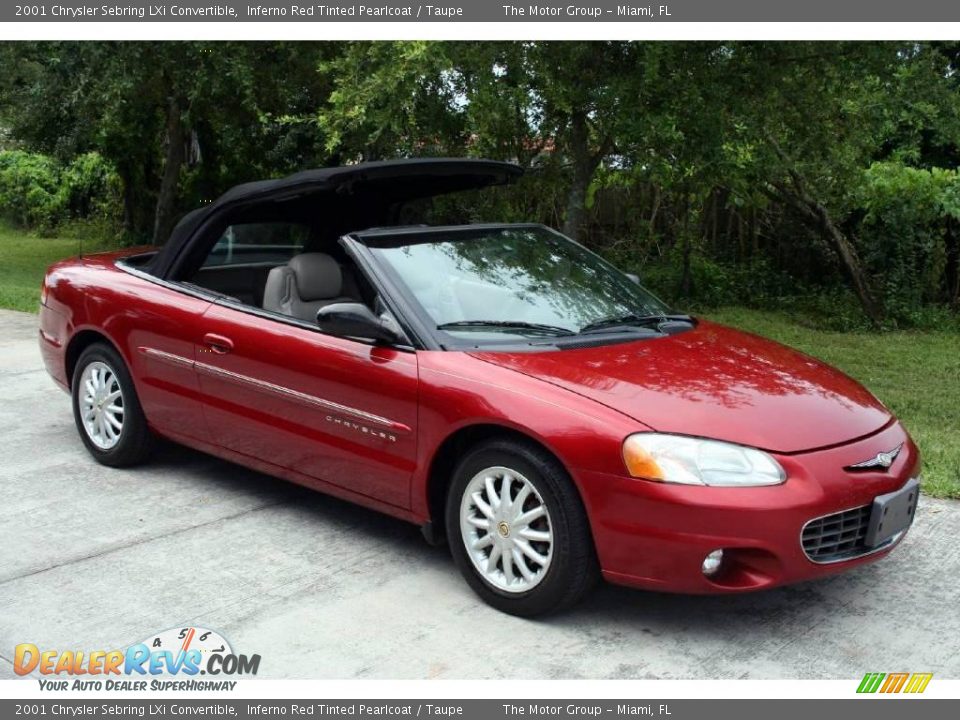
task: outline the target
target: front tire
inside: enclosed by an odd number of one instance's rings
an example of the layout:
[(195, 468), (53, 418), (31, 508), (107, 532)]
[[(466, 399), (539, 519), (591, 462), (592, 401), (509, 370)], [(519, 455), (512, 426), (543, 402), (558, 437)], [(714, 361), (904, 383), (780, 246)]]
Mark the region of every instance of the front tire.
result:
[(454, 560), (470, 586), (486, 602), (501, 611), (520, 616), (531, 617), (568, 608), (581, 599), (596, 582), (599, 572), (587, 516), (575, 487), (562, 466), (548, 453), (531, 443), (510, 439), (498, 439), (480, 445), (466, 455), (455, 469), (446, 505), (446, 530)]
[(129, 466), (140, 462), (148, 456), (153, 444), (153, 437), (145, 418), (131, 377), (123, 360), (113, 347), (97, 342), (85, 349), (79, 357), (72, 378), (72, 397), (74, 418), (81, 439), (89, 452), (99, 463), (113, 467)]

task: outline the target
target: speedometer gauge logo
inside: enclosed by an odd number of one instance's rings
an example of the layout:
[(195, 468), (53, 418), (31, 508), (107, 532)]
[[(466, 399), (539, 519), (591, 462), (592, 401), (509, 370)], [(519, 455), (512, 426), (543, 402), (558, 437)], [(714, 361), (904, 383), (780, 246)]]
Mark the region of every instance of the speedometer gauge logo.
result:
[[(143, 640), (142, 644), (147, 646), (152, 653), (163, 652), (169, 652), (174, 657), (180, 656), (185, 658), (190, 651), (200, 652), (200, 659), (197, 665), (201, 668), (206, 668), (212, 655), (230, 656), (234, 654), (230, 644), (219, 632), (201, 627), (181, 627), (164, 630)], [(206, 674), (205, 670), (201, 670), (201, 674)], [(170, 674), (168, 670), (165, 674)]]

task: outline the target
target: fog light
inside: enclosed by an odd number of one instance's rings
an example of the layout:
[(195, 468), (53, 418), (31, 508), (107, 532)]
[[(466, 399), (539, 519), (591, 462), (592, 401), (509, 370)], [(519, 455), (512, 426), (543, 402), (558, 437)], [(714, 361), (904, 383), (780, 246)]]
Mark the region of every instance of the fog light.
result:
[(721, 568), (724, 553), (722, 549), (718, 549), (707, 554), (702, 564), (702, 570), (703, 574), (709, 577), (715, 575)]

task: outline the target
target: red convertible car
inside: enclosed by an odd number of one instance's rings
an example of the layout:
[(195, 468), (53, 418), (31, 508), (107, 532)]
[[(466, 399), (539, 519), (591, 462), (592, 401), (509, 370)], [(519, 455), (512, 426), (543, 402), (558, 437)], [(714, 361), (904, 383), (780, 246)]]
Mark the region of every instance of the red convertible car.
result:
[(883, 556), (900, 542), (913, 520), (919, 492), (919, 452), (903, 427), (869, 391), (837, 370), (774, 342), (670, 310), (633, 278), (554, 230), (535, 224), (414, 225), (417, 201), (450, 192), (508, 183), (521, 172), (511, 164), (477, 160), (411, 160), (307, 171), (290, 177), (242, 185), (182, 219), (163, 248), (86, 256), (52, 265), (43, 283), (39, 341), (49, 374), (70, 393), (80, 438), (97, 461), (114, 467), (142, 461), (159, 436), (417, 523), (431, 542), (447, 539), (456, 563), (473, 589), (492, 606), (527, 617), (570, 606), (598, 579), (660, 591), (723, 593), (762, 589), (844, 571)]

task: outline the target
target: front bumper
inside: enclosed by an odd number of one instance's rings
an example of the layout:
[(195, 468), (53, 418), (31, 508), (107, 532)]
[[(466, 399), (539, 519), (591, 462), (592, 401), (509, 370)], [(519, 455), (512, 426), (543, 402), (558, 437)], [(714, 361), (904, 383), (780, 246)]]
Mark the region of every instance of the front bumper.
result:
[[(902, 535), (888, 545), (851, 559), (827, 563), (812, 562), (801, 546), (801, 532), (808, 520), (872, 503), (875, 497), (898, 489), (919, 473), (920, 463), (918, 449), (897, 421), (874, 435), (838, 447), (792, 455), (775, 455), (789, 476), (783, 485), (752, 488), (718, 488), (658, 483), (593, 472), (578, 473), (604, 577), (611, 582), (654, 590), (688, 593), (719, 593), (758, 590), (835, 574), (882, 557), (902, 540)], [(903, 443), (903, 448), (890, 469), (853, 472), (842, 469)], [(706, 553), (722, 548), (725, 553), (724, 567), (710, 579), (700, 569)]]

